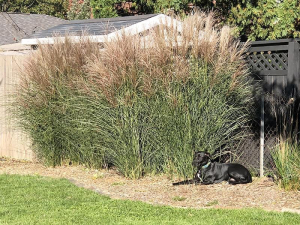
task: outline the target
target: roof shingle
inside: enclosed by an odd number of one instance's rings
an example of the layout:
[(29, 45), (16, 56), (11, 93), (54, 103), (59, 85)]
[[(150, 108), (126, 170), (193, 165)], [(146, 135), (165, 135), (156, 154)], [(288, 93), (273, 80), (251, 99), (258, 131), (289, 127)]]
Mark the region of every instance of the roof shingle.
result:
[(37, 14), (16, 13), (12, 13), (0, 12), (0, 45), (4, 45), (14, 43), (20, 42), (22, 38), (33, 35), (33, 34), (42, 30), (48, 29), (52, 27), (60, 24), (65, 23), (65, 20), (47, 15)]
[(64, 36), (70, 34), (76, 36), (80, 36), (84, 31), (90, 35), (105, 35), (120, 29), (130, 26), (148, 19), (152, 17), (157, 16), (157, 14), (149, 14), (147, 15), (133, 16), (121, 17), (109, 18), (95, 19), (79, 20), (67, 21), (66, 23), (58, 25), (49, 29), (37, 32), (29, 37), (27, 38), (45, 38), (52, 37), (54, 33), (57, 36)]

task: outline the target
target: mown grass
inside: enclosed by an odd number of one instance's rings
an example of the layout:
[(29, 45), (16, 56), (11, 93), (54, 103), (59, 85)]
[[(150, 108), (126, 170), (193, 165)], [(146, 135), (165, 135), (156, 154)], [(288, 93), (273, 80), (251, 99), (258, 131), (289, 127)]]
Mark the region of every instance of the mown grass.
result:
[(200, 210), (175, 208), (163, 206), (154, 206), (146, 203), (120, 200), (114, 200), (104, 196), (99, 195), (89, 190), (77, 187), (65, 179), (60, 180), (36, 176), (4, 175), (0, 175), (0, 224), (299, 224), (300, 219), (300, 215), (288, 213), (282, 213), (268, 212), (257, 209), (229, 210), (213, 209), (206, 209)]

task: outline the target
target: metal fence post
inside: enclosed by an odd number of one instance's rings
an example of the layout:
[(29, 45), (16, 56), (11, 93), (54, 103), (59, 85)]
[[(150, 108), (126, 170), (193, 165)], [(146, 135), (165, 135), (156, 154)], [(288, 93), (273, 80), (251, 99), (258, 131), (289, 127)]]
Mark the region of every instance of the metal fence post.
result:
[(264, 175), (264, 93), (262, 93), (261, 100), (261, 110), (260, 127), (260, 177), (263, 177)]

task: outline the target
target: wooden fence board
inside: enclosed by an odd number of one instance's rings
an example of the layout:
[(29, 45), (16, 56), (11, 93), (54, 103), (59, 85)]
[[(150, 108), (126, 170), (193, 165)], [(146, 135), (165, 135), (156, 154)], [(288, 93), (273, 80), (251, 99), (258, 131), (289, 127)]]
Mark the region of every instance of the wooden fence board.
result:
[(30, 142), (28, 137), (18, 128), (17, 123), (13, 120), (12, 115), (10, 111), (9, 106), (11, 102), (11, 96), (16, 90), (16, 85), (19, 80), (19, 74), (27, 55), (0, 55), (0, 156), (18, 159), (33, 160), (34, 155), (30, 148)]

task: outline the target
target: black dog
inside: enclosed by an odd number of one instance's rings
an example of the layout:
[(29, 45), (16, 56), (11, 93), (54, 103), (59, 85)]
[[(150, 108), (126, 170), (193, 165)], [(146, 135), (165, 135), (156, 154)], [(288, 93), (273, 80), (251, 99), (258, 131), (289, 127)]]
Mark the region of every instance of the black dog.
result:
[(194, 166), (197, 167), (197, 172), (193, 180), (184, 181), (172, 184), (175, 185), (197, 183), (208, 185), (209, 184), (219, 183), (223, 181), (227, 181), (231, 184), (243, 184), (252, 182), (252, 178), (250, 172), (243, 166), (239, 164), (233, 163), (225, 163), (211, 162), (209, 153), (201, 151), (195, 153), (193, 163)]
[(210, 158), (210, 154), (206, 152), (195, 152), (193, 163), (194, 166), (197, 167), (197, 172), (195, 176), (195, 180), (197, 180), (203, 184), (208, 184), (219, 183), (223, 181), (229, 181), (229, 184), (243, 184), (252, 182), (252, 178), (250, 173), (245, 167), (240, 164), (232, 163), (211, 163)]

